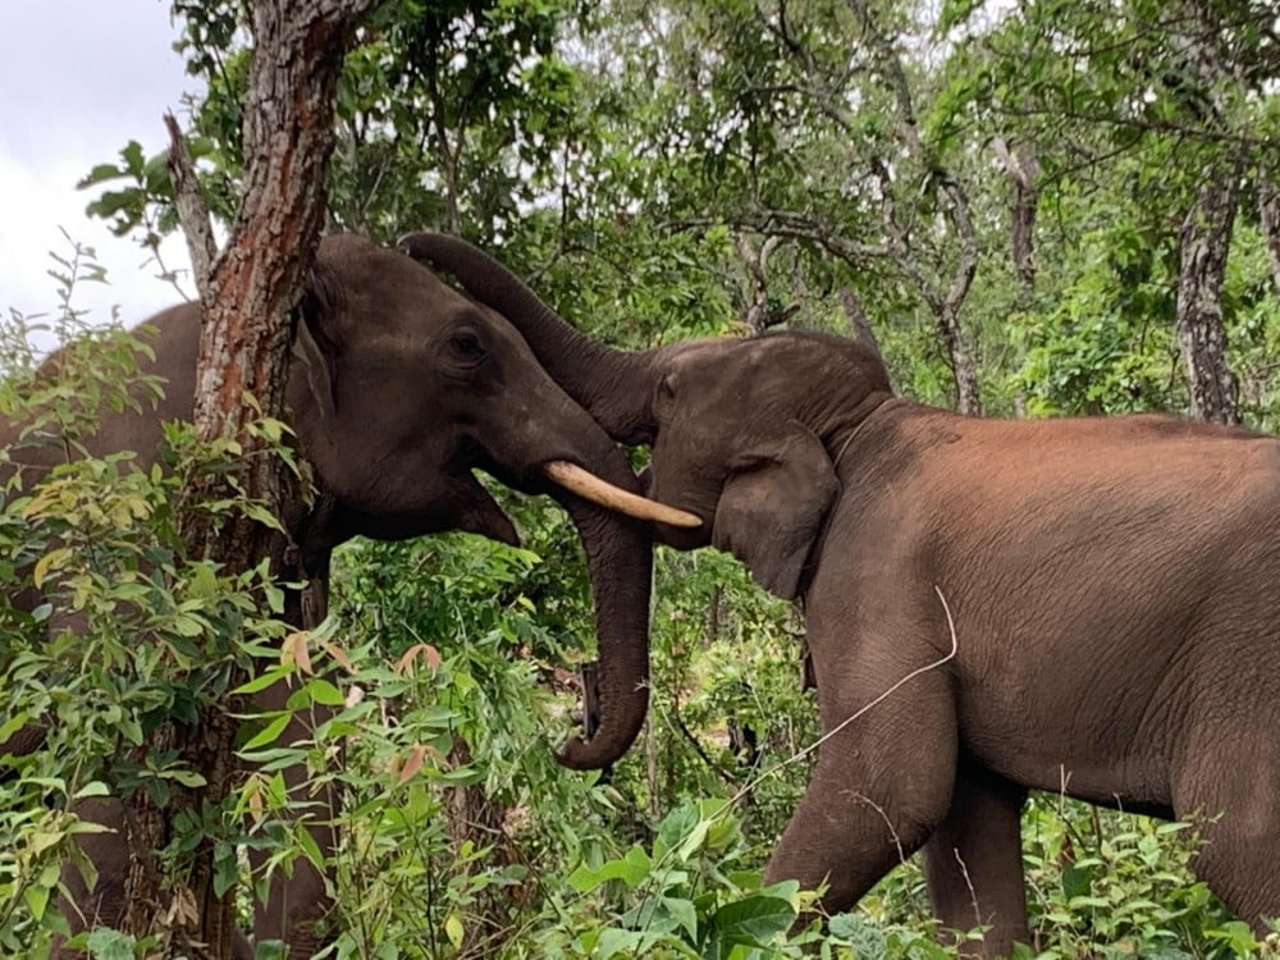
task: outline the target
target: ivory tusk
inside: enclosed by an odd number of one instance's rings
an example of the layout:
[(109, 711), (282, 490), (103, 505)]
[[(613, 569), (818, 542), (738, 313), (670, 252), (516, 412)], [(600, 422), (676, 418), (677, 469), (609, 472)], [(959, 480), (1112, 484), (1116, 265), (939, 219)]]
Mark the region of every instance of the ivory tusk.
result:
[(545, 464), (542, 469), (548, 478), (562, 487), (598, 505), (635, 518), (685, 528), (696, 528), (702, 525), (701, 519), (695, 515), (642, 497), (608, 483), (580, 466), (564, 461), (552, 461)]

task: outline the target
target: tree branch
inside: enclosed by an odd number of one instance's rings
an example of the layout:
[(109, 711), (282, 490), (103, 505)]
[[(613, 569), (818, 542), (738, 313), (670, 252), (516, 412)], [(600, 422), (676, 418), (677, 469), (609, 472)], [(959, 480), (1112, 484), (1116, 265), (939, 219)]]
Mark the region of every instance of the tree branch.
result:
[(199, 189), (199, 185), (193, 162), (178, 124), (172, 113), (166, 112), (163, 119), (170, 138), (168, 167), (175, 193), (175, 205), (182, 230), (186, 239), (196, 287), (201, 297), (206, 295), (214, 261), (218, 252), (211, 226), (209, 210)]

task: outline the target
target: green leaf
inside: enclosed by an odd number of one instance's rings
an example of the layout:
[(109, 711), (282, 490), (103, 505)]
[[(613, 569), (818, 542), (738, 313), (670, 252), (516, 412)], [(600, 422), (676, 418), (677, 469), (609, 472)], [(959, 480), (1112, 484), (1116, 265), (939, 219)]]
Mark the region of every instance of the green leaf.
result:
[(292, 714), (287, 712), (274, 717), (261, 731), (242, 746), (243, 751), (251, 750), (274, 742), (284, 730), (292, 718)]
[(16, 733), (25, 726), (30, 716), (30, 711), (23, 710), (16, 713), (0, 724), (0, 745), (4, 744)]
[(696, 940), (698, 923), (695, 905), (690, 900), (668, 897), (663, 897), (661, 902), (666, 910), (687, 933), (691, 940)]
[(764, 947), (777, 935), (786, 931), (796, 919), (797, 913), (788, 900), (773, 896), (755, 895), (739, 901), (727, 904), (716, 911), (711, 920), (712, 929), (711, 938), (727, 945), (739, 945)]
[(327, 706), (344, 706), (346, 701), (345, 696), (338, 687), (329, 681), (319, 677), (314, 677), (304, 685), (303, 689), (312, 702)]
[(233, 690), (233, 694), (251, 694), (264, 690), (283, 678), (292, 674), (294, 669), (290, 666), (275, 666)]
[(460, 949), (462, 945), (465, 933), (462, 921), (457, 912), (451, 912), (446, 919), (444, 925), (446, 936), (455, 949)]
[(652, 868), (652, 862), (644, 849), (633, 845), (621, 859), (608, 861), (597, 870), (593, 870), (584, 865), (576, 869), (568, 879), (571, 886), (580, 893), (588, 892), (610, 880), (621, 880), (633, 889), (648, 877)]
[(206, 785), (207, 781), (205, 777), (196, 771), (186, 770), (165, 770), (158, 775), (175, 781), (183, 786), (190, 788), (197, 788)]
[(220, 897), (237, 884), (239, 866), (235, 846), (227, 843), (217, 843), (214, 850), (214, 872), (213, 883), (215, 894)]
[(47, 886), (32, 885), (25, 888), (23, 892), (24, 899), (33, 916), (38, 920), (42, 919), (49, 900), (50, 890)]
[(134, 937), (110, 928), (100, 927), (91, 932), (87, 940), (87, 945), (94, 960), (135, 960), (137, 943)]
[(1063, 893), (1069, 901), (1075, 898), (1086, 896), (1090, 891), (1094, 874), (1092, 869), (1075, 864), (1070, 864), (1063, 869), (1062, 876), (1062, 883)]
[[(74, 795), (74, 799), (80, 799), (109, 796), (110, 792), (108, 785), (100, 781), (91, 781), (79, 789)], [(0, 739), (4, 739), (1, 735)]]

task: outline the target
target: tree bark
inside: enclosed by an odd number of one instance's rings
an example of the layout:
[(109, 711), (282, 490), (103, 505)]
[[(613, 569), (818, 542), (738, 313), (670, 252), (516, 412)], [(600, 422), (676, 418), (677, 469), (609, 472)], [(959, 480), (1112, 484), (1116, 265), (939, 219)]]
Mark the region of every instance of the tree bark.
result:
[[(278, 513), (289, 486), (283, 463), (250, 428), (260, 418), (281, 416), (288, 359), (288, 315), (298, 300), (324, 222), (326, 170), (333, 147), (334, 88), (357, 20), (376, 0), (258, 0), (251, 6), (254, 53), (244, 111), (245, 190), (228, 245), (206, 268), (203, 261), (209, 247), (208, 220), (180, 143), (173, 153), (184, 223), (201, 273), (204, 313), (197, 371), (194, 422), (201, 440), (235, 438), (243, 452), (236, 475), (246, 495)], [(214, 893), (212, 852), (208, 844), (197, 851), (186, 883), (151, 868), (151, 852), (168, 842), (181, 809), (222, 804), (234, 780), (234, 705), (206, 711), (197, 736), (178, 734), (170, 723), (159, 727), (150, 748), (180, 746), (190, 767), (203, 775), (208, 787), (182, 795), (159, 811), (138, 794), (132, 808), (135, 860), (129, 871), (127, 932), (144, 937), (166, 921), (174, 933), (210, 958), (230, 958), (234, 925), (232, 890), (220, 898)], [(244, 514), (218, 517), (198, 507), (182, 513), (183, 534), (190, 556), (218, 561), (228, 573), (249, 570), (269, 554), (275, 532)], [(226, 474), (189, 475), (184, 481), (183, 504), (194, 505), (235, 494)]]
[(1266, 179), (1265, 173), (1261, 173), (1257, 193), (1257, 200), (1260, 228), (1267, 250), (1276, 293), (1280, 296), (1280, 191), (1270, 179)]
[(1237, 380), (1226, 357), (1227, 338), (1224, 326), (1221, 298), (1237, 203), (1239, 173), (1238, 164), (1221, 164), (1214, 175), (1200, 187), (1194, 204), (1183, 221), (1180, 232), (1180, 269), (1177, 304), (1177, 335), (1188, 378), (1191, 415), (1197, 420), (1233, 424), (1240, 423)]
[(852, 288), (845, 286), (839, 290), (838, 298), (848, 322), (852, 339), (860, 341), (872, 350), (879, 359), (884, 360), (878, 342), (862, 307), (859, 299)]
[(1002, 137), (996, 137), (993, 144), (1001, 165), (1014, 187), (1014, 194), (1011, 212), (1011, 256), (1024, 298), (1028, 299), (1034, 293), (1036, 274), (1034, 229), (1038, 212), (1038, 191), (1036, 180), (1039, 173), (1039, 163), (1034, 151), (1025, 145), (1012, 150)]

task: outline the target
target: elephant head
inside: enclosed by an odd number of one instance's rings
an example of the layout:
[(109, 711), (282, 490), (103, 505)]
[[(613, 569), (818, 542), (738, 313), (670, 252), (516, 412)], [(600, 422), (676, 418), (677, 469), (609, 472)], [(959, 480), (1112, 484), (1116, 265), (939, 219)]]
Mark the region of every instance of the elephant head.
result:
[(643, 499), (623, 452), (538, 364), (525, 341), (499, 310), (464, 296), (414, 260), (356, 236), (335, 236), (322, 241), (299, 311), (288, 388), (289, 418), (316, 473), (324, 504), (300, 523), (308, 540), (324, 545), (357, 534), (394, 539), (454, 528), (514, 542), (513, 525), (471, 472), (478, 467), (524, 493), (548, 493), (565, 505), (582, 536), (593, 580), (600, 651), (599, 684), (606, 701), (592, 739), (569, 741), (559, 759), (573, 768), (597, 768), (615, 761), (633, 741), (645, 716), (651, 546), (646, 520), (698, 522)]
[[(501, 264), (456, 236), (427, 232), (408, 235), (399, 242), (411, 256), (451, 273), (472, 296), (502, 313), (520, 330), (546, 372), (618, 442), (654, 444), (649, 497), (689, 512), (703, 521), (696, 529), (657, 523), (659, 537), (677, 548), (690, 549), (710, 544), (729, 550), (749, 564), (758, 582), (782, 597), (793, 597), (801, 587), (804, 563), (839, 487), (834, 467), (840, 444), (875, 407), (891, 396), (887, 374), (876, 351), (859, 342), (820, 334), (781, 334), (762, 338), (703, 340), (637, 352), (619, 351), (584, 335), (562, 319)], [(808, 389), (821, 382), (823, 391)]]

